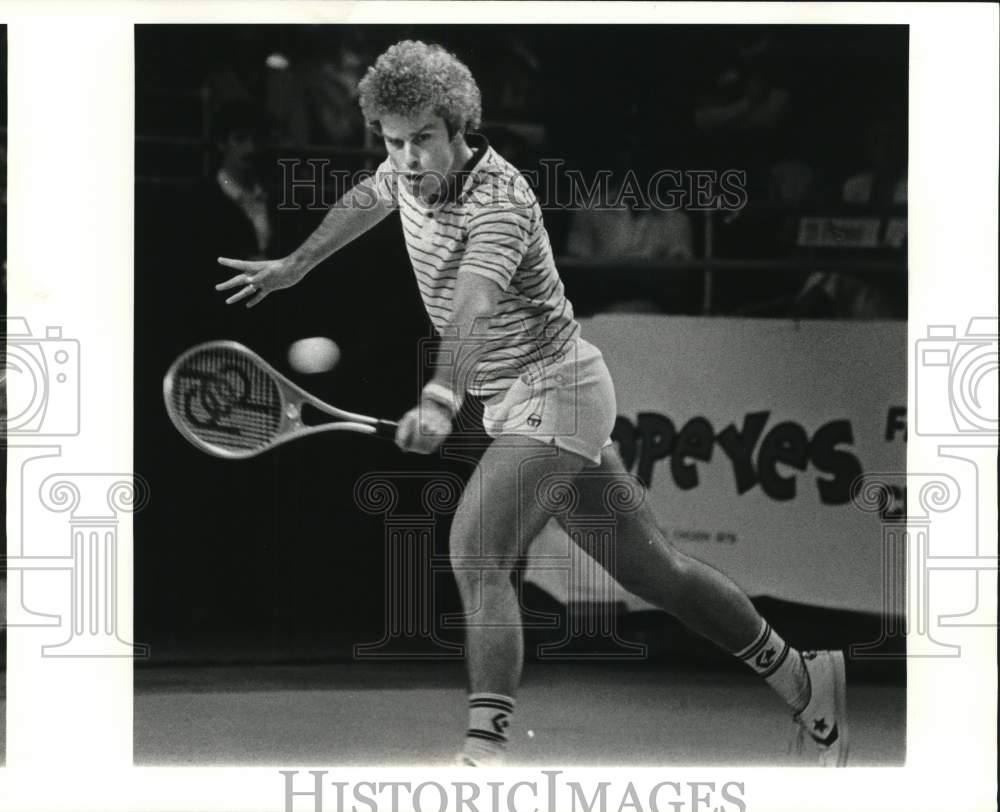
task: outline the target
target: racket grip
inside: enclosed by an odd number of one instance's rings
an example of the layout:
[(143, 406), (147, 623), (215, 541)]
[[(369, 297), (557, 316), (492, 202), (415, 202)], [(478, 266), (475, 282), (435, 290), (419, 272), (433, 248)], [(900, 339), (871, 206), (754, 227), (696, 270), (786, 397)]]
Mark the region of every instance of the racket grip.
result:
[(375, 436), (380, 438), (389, 442), (395, 443), (396, 432), (398, 427), (398, 423), (393, 421), (378, 419), (375, 425)]

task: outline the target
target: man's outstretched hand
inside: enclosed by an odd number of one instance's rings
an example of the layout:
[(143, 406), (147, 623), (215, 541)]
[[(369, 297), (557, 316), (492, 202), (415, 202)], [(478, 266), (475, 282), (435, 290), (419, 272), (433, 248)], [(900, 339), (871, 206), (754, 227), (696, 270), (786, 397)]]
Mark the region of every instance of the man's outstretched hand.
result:
[(226, 300), (226, 305), (233, 304), (248, 299), (247, 307), (252, 307), (258, 304), (273, 291), (290, 287), (300, 281), (308, 272), (308, 268), (287, 258), (273, 260), (249, 261), (220, 257), (217, 262), (223, 266), (238, 271), (237, 275), (215, 286), (216, 291), (224, 291), (240, 288)]

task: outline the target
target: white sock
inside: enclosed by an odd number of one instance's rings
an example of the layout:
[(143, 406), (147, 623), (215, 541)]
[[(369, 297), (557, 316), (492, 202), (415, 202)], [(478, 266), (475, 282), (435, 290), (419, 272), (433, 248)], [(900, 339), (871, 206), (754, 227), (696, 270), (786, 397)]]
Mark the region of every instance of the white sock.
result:
[(507, 741), (507, 730), (514, 707), (513, 698), (498, 694), (486, 693), (478, 693), (469, 695), (469, 724), (462, 753), (480, 762), (494, 762), (502, 759)]
[(810, 685), (808, 675), (799, 652), (784, 641), (770, 626), (767, 622), (762, 620), (762, 630), (751, 644), (735, 655), (742, 660), (768, 683), (797, 714), (804, 708), (810, 699)]

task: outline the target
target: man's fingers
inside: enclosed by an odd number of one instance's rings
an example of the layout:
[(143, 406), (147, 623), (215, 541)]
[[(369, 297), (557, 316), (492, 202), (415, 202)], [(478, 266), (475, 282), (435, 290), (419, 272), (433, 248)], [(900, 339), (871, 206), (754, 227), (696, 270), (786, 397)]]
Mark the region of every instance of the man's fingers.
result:
[(404, 416), (404, 419), (400, 421), (396, 431), (395, 440), (396, 445), (402, 450), (406, 450), (408, 429), (407, 431), (407, 422)]
[(216, 291), (223, 291), (237, 287), (242, 284), (252, 285), (255, 277), (264, 270), (265, 262), (241, 260), (220, 257), (216, 260), (220, 265), (243, 272), (215, 286)]
[(218, 264), (239, 271), (252, 271), (257, 269), (262, 264), (258, 261), (242, 260), (223, 257), (217, 257)]
[(412, 412), (408, 412), (400, 421), (396, 434), (395, 440), (398, 447), (405, 451), (409, 450), (412, 443), (416, 420), (415, 416)]
[(240, 274), (214, 286), (216, 291), (221, 291), (228, 290), (243, 284), (249, 285), (251, 282), (250, 278), (244, 274)]
[(250, 285), (246, 285), (242, 290), (226, 299), (226, 305), (237, 303), (251, 296), (255, 293), (260, 293), (257, 289)]
[(260, 303), (269, 293), (269, 291), (262, 290), (258, 290), (256, 296), (246, 304), (247, 308), (253, 307)]

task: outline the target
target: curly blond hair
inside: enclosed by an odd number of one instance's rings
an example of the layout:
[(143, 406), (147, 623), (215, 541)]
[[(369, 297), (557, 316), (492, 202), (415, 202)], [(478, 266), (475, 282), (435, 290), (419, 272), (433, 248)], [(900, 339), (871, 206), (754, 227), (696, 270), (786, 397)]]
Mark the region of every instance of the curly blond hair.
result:
[(360, 105), (367, 124), (376, 134), (381, 135), (380, 118), (386, 114), (410, 116), (429, 110), (443, 118), (451, 135), (457, 132), (477, 129), (481, 122), (481, 93), (469, 69), (453, 54), (438, 45), (408, 39), (390, 46), (376, 61), (359, 83)]

